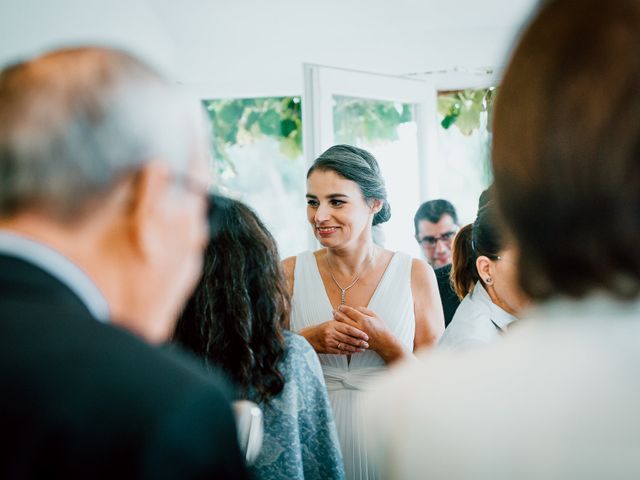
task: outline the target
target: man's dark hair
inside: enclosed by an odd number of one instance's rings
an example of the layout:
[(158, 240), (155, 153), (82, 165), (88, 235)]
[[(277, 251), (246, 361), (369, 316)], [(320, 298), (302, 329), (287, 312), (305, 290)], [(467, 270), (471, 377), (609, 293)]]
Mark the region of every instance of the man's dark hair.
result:
[(425, 202), (419, 207), (414, 217), (414, 221), (415, 233), (418, 234), (418, 223), (422, 220), (426, 220), (432, 223), (437, 223), (446, 214), (450, 215), (453, 221), (457, 226), (458, 222), (458, 217), (454, 206), (449, 201), (442, 199), (438, 199)]

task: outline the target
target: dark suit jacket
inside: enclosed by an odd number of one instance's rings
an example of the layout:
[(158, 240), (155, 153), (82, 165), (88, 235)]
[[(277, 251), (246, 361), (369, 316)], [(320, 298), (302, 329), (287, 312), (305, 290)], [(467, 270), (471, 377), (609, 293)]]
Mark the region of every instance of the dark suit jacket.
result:
[(0, 255), (0, 434), (4, 439), (0, 454), (0, 478), (141, 478), (148, 479), (245, 478), (246, 472), (239, 449), (226, 384), (209, 373), (204, 373), (189, 361), (149, 345), (119, 328), (96, 321), (74, 293), (52, 276), (31, 264), (11, 257)]
[(443, 308), (445, 320), (445, 327), (449, 325), (460, 303), (460, 300), (457, 296), (450, 281), (450, 277), (452, 266), (451, 264), (435, 269), (438, 286)]

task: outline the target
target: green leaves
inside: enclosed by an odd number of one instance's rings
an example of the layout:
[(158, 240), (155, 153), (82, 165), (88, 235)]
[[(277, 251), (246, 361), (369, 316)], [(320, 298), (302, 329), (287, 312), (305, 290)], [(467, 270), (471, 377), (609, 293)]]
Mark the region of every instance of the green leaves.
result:
[(298, 126), (295, 121), (289, 118), (285, 118), (287, 119), (283, 119), (280, 123), (280, 130), (283, 137), (288, 137), (294, 132), (297, 130)]
[(281, 133), (280, 128), (280, 112), (276, 110), (277, 109), (272, 107), (265, 110), (258, 120), (259, 127), (262, 134), (268, 136), (276, 136)]
[[(280, 143), (280, 150), (287, 158), (296, 159), (302, 154), (302, 125), (300, 96), (259, 98), (204, 100), (204, 104), (212, 120), (214, 143), (214, 155), (220, 162), (220, 169), (233, 168), (227, 149), (234, 145), (244, 145), (266, 136), (277, 139)], [(373, 100), (352, 97), (336, 96), (334, 100), (334, 129), (336, 143), (354, 143), (361, 140), (371, 143), (396, 140), (398, 136), (397, 129), (400, 124), (413, 121), (413, 108), (411, 104)], [(472, 89), (443, 93), (438, 96), (438, 111), (443, 117), (440, 125), (447, 130), (455, 124), (464, 135), (469, 135), (481, 126), (480, 115), (486, 111), (488, 116), (488, 128), (490, 132), (494, 101), (497, 89), (493, 88), (474, 90)]]
[(481, 114), (486, 111), (488, 116), (488, 125), (487, 129), (491, 131), (491, 124), (493, 104), (497, 90), (495, 86), (485, 89), (470, 89), (451, 92), (445, 92), (438, 95), (438, 101), (437, 105), (438, 111), (444, 118), (441, 122), (441, 126), (446, 129), (455, 124), (459, 129), (463, 135), (471, 135), (475, 129), (480, 128), (481, 122)]
[[(202, 101), (212, 121), (213, 135), (213, 148), (218, 170), (221, 174), (234, 174), (236, 170), (229, 155), (229, 147), (236, 145), (247, 145), (261, 138), (270, 137), (278, 140), (281, 152), (287, 159), (298, 159), (302, 154), (302, 133), (301, 98), (294, 96), (238, 99), (216, 99)], [(334, 126), (336, 143), (356, 143), (359, 139), (371, 143), (396, 140), (398, 136), (397, 129), (400, 124), (413, 121), (413, 108), (411, 104), (335, 96), (334, 101)]]
[(300, 97), (271, 97), (267, 98), (225, 99), (204, 100), (203, 103), (211, 119), (213, 131), (213, 148), (219, 172), (235, 170), (228, 152), (229, 147), (236, 145), (245, 145), (264, 137), (273, 137), (279, 140), (282, 153), (288, 158), (294, 159), (299, 157), (302, 153), (301, 104)]
[(355, 143), (359, 140), (363, 140), (370, 144), (383, 141), (393, 141), (398, 139), (397, 129), (400, 124), (409, 122), (413, 120), (412, 105), (394, 102), (373, 100), (351, 97), (335, 96), (333, 114), (335, 139), (336, 143)]

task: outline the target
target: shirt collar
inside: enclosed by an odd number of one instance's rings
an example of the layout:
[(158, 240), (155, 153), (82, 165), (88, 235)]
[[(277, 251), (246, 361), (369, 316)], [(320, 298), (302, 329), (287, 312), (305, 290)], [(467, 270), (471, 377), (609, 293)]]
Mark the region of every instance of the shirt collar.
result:
[(475, 300), (477, 299), (488, 307), (490, 311), (490, 317), (492, 321), (499, 329), (504, 331), (510, 324), (517, 320), (517, 318), (504, 310), (493, 302), (480, 281), (478, 281), (475, 286), (471, 297)]
[(95, 284), (83, 270), (59, 252), (44, 244), (9, 231), (0, 229), (0, 253), (24, 260), (40, 268), (56, 278), (74, 292), (85, 305), (91, 314), (98, 320), (102, 322), (107, 322), (109, 318), (109, 309), (107, 300)]

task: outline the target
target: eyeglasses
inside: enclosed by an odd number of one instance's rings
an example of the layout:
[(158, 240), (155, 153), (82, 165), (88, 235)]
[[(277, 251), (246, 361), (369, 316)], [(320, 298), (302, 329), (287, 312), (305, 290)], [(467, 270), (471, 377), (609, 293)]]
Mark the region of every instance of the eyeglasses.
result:
[(447, 245), (451, 243), (457, 232), (455, 231), (450, 231), (438, 236), (425, 236), (417, 240), (419, 244), (424, 247), (431, 248), (435, 247), (438, 241), (441, 241)]

